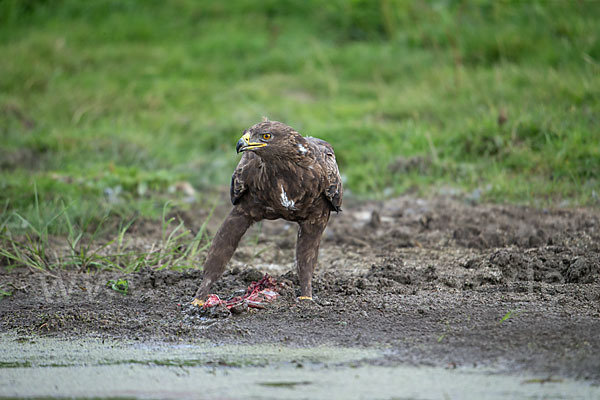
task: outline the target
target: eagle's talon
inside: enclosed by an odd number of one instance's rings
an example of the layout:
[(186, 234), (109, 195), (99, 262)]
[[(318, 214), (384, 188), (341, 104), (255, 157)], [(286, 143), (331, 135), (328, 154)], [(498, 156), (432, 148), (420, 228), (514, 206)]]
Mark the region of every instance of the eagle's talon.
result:
[(199, 307), (202, 307), (205, 303), (204, 301), (197, 298), (193, 298), (195, 299), (191, 302), (191, 305)]

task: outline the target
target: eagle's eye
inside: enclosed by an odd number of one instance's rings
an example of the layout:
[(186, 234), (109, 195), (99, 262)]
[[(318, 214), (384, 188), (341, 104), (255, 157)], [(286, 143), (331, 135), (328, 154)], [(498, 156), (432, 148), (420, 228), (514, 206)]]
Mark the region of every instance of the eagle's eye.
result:
[(266, 140), (270, 140), (272, 136), (270, 133), (263, 133), (262, 135), (262, 139)]

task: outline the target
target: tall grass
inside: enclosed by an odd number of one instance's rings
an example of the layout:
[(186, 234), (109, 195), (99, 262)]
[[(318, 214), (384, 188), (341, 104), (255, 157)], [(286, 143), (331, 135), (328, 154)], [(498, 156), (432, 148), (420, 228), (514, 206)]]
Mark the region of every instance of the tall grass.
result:
[[(100, 234), (108, 217), (102, 219), (93, 230), (88, 229), (88, 221), (82, 226), (73, 224), (68, 207), (63, 207), (60, 213), (47, 220), (41, 219), (35, 222), (42, 228), (36, 228), (35, 224), (16, 213), (12, 216), (32, 228), (22, 236), (15, 235), (6, 225), (0, 232), (0, 265), (4, 264), (8, 268), (23, 267), (50, 275), (58, 269), (68, 267), (77, 269), (81, 271), (110, 270), (129, 273), (145, 268), (164, 269), (174, 269), (201, 268), (203, 259), (211, 241), (206, 228), (214, 210), (214, 206), (195, 235), (182, 221), (167, 217), (168, 204), (165, 203), (162, 221), (162, 234), (160, 238), (152, 242), (150, 249), (146, 250), (136, 247), (129, 242), (127, 232), (135, 221), (132, 220), (120, 226), (115, 237), (111, 238)], [(65, 223), (68, 227), (68, 235), (60, 237), (52, 237), (48, 235), (49, 228), (56, 223)], [(61, 216), (65, 221), (60, 221)]]

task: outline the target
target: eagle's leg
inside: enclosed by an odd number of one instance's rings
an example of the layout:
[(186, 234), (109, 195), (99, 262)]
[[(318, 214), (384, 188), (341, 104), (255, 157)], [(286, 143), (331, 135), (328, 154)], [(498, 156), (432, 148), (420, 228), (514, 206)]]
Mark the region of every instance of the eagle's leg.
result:
[(203, 279), (200, 286), (196, 292), (193, 304), (199, 305), (206, 298), (213, 283), (220, 278), (224, 271), (227, 264), (231, 258), (238, 245), (241, 238), (254, 221), (251, 218), (242, 212), (238, 207), (234, 207), (219, 228), (211, 244), (204, 267), (204, 272)]
[(327, 224), (328, 218), (320, 218), (316, 220), (301, 221), (299, 224), (296, 253), (296, 261), (301, 293), (301, 298), (312, 298), (312, 281), (313, 273), (317, 263), (318, 252), (322, 234)]

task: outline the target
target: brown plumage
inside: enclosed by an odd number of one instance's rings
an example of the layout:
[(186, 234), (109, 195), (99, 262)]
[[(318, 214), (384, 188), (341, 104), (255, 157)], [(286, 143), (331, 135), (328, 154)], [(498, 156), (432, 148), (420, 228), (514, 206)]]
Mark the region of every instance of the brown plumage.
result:
[(299, 223), (296, 254), (296, 261), (302, 298), (312, 298), (312, 276), (317, 262), (318, 252), (322, 234), (328, 222), (331, 211), (341, 212), (342, 194), (342, 184), (333, 149), (330, 144), (320, 139), (302, 136), (292, 128), (280, 122), (266, 120), (248, 129), (237, 143), (236, 150), (244, 153), (232, 176), (230, 196), (234, 206), (215, 235), (206, 260), (203, 279), (195, 297), (194, 304), (201, 304), (208, 294), (211, 286), (222, 275), (242, 236), (253, 223), (265, 219), (284, 219)]

